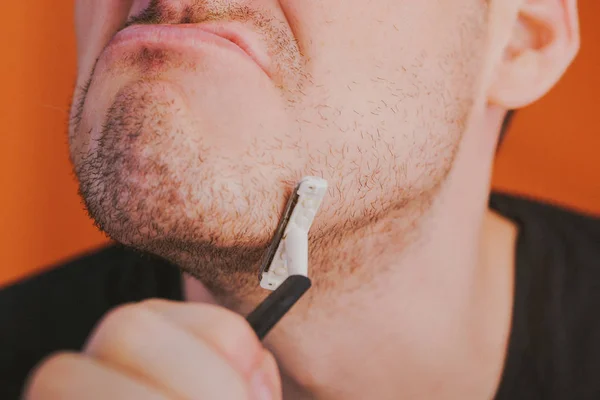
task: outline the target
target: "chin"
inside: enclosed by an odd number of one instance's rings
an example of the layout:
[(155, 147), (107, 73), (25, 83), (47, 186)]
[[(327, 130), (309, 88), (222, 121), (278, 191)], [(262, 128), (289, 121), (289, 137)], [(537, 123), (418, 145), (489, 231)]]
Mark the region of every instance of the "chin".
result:
[[(221, 124), (218, 120), (196, 117), (186, 98), (176, 86), (163, 81), (149, 82), (132, 82), (118, 91), (106, 113), (106, 118), (90, 130), (87, 147), (72, 143), (71, 148), (75, 171), (80, 183), (80, 192), (88, 210), (98, 227), (116, 241), (146, 251), (173, 258), (175, 254), (206, 252), (208, 248), (262, 248), (268, 245), (286, 200), (300, 175), (292, 168), (274, 168), (270, 159), (257, 159), (254, 154), (264, 152), (260, 145), (275, 141), (274, 137), (265, 135), (264, 124), (259, 124), (264, 130), (252, 130), (253, 121), (246, 119), (244, 136), (262, 136), (262, 140), (223, 141), (223, 137), (234, 137), (238, 128)], [(274, 150), (271, 157), (286, 157)], [(76, 136), (86, 133), (80, 129)]]

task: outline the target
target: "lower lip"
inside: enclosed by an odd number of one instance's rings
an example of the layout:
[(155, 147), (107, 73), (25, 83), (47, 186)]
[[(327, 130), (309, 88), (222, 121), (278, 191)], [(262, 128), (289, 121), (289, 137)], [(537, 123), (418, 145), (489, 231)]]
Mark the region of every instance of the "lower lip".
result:
[(207, 46), (213, 46), (233, 51), (256, 63), (257, 63), (250, 55), (236, 44), (214, 33), (202, 29), (200, 25), (135, 25), (127, 28), (116, 34), (107, 47), (107, 51), (113, 51), (119, 48), (140, 45), (148, 45), (175, 48), (180, 48), (188, 50), (199, 50)]

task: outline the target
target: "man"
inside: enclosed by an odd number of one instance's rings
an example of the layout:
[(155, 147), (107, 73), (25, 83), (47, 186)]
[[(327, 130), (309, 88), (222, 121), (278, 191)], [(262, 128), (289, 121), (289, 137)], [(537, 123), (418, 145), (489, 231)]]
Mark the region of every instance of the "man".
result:
[[(2, 296), (2, 375), (7, 398), (21, 392), (26, 399), (510, 399), (600, 399), (600, 324), (597, 316), (600, 221), (544, 205), (503, 196), (493, 196), (489, 208), (490, 174), (502, 122), (508, 110), (519, 109), (542, 97), (554, 86), (579, 50), (576, 0), (381, 0), (377, 1), (203, 0), (79, 0), (76, 4), (78, 79), (70, 128), (71, 155), (85, 204), (99, 227), (124, 246), (108, 248), (5, 290)], [(268, 245), (295, 182), (306, 174), (325, 177), (331, 186), (310, 234), (310, 275), (315, 285), (260, 345), (243, 317), (266, 296), (256, 279), (260, 259)]]

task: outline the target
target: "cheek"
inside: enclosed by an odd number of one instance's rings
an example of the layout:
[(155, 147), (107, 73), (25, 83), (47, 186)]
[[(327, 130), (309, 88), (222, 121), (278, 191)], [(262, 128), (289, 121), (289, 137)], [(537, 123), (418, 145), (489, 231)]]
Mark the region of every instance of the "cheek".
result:
[(440, 81), (445, 70), (449, 76), (455, 72), (448, 69), (463, 61), (458, 58), (468, 56), (474, 38), (471, 26), (481, 24), (480, 18), (485, 7), (475, 5), (477, 0), (457, 0), (450, 2), (435, 0), (412, 1), (408, 0), (379, 0), (375, 2), (367, 2), (360, 0), (307, 0), (300, 3), (293, 0), (281, 0), (282, 4), (306, 61), (306, 70), (313, 80), (334, 90), (343, 90), (349, 85), (365, 87), (389, 80), (391, 85), (405, 86), (416, 81)]
[[(381, 1), (375, 10), (371, 4), (350, 0), (350, 5), (339, 4), (337, 10), (333, 10), (334, 1), (327, 1), (320, 5), (307, 1), (296, 11), (304, 25), (298, 28), (298, 37), (306, 59), (311, 81), (303, 91), (302, 108), (297, 107), (292, 111), (303, 113), (296, 120), (302, 122), (302, 132), (310, 138), (311, 159), (308, 165), (318, 165), (326, 170), (336, 183), (352, 176), (359, 188), (346, 189), (343, 193), (357, 193), (362, 200), (381, 193), (376, 190), (382, 183), (412, 189), (415, 193), (430, 190), (442, 180), (451, 164), (472, 104), (478, 65), (473, 57), (480, 45), (469, 37), (476, 37), (482, 21), (467, 16), (464, 10), (440, 10), (438, 1)], [(394, 177), (392, 182), (384, 182), (385, 178)], [(341, 177), (340, 171), (352, 172)], [(392, 193), (398, 198), (407, 194)]]

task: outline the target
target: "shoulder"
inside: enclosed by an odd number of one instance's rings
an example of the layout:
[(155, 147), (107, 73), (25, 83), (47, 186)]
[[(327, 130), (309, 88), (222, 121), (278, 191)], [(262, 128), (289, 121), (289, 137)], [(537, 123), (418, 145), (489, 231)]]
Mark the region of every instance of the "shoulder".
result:
[(496, 194), (491, 197), (490, 206), (505, 217), (512, 220), (518, 225), (520, 233), (520, 248), (531, 261), (547, 262), (547, 272), (555, 268), (562, 269), (568, 267), (569, 274), (585, 267), (590, 273), (598, 273), (600, 266), (600, 217), (581, 213), (558, 206), (547, 204), (529, 199)]
[(586, 237), (588, 240), (593, 241), (597, 244), (600, 239), (600, 216), (588, 215), (578, 211), (528, 198), (496, 193), (490, 197), (490, 207), (506, 217), (518, 223), (522, 228), (527, 229), (532, 225), (549, 229), (549, 233), (558, 233), (562, 232), (566, 234), (564, 238), (568, 239), (570, 234), (579, 237)]
[(145, 296), (177, 297), (180, 293), (180, 278), (178, 270), (173, 266), (162, 260), (145, 255), (119, 245), (113, 245), (74, 258), (60, 265), (51, 266), (42, 272), (0, 289), (0, 319), (29, 307), (47, 309), (54, 305), (84, 306), (87, 301), (95, 302), (101, 299), (108, 305), (115, 305), (123, 302), (139, 300)]
[[(579, 289), (576, 295), (581, 296), (590, 294), (584, 287), (597, 284), (600, 279), (600, 218), (564, 208), (528, 199), (495, 194), (490, 201), (491, 207), (504, 216), (512, 220), (519, 226), (519, 236), (517, 253), (520, 264), (531, 270), (535, 281), (553, 286), (553, 294)], [(600, 302), (600, 298), (588, 298), (587, 300)], [(563, 299), (573, 301), (572, 296)]]
[(527, 398), (560, 399), (566, 398), (575, 399), (600, 398), (600, 381), (596, 378), (600, 367), (600, 295), (600, 219), (571, 210), (526, 199), (495, 194), (490, 201), (490, 206), (505, 217), (514, 221), (519, 227), (519, 234), (515, 275), (515, 299), (512, 330), (504, 378), (499, 398), (516, 398), (526, 392)]
[(19, 387), (31, 368), (45, 356), (57, 350), (75, 350), (80, 348), (98, 320), (109, 310), (121, 304), (153, 297), (159, 297), (177, 300), (181, 298), (181, 278), (177, 269), (166, 262), (138, 254), (131, 250), (118, 246), (112, 246), (84, 255), (63, 264), (55, 266), (42, 273), (0, 289), (0, 377), (0, 398), (13, 398), (17, 393), (5, 394), (1, 391)]

